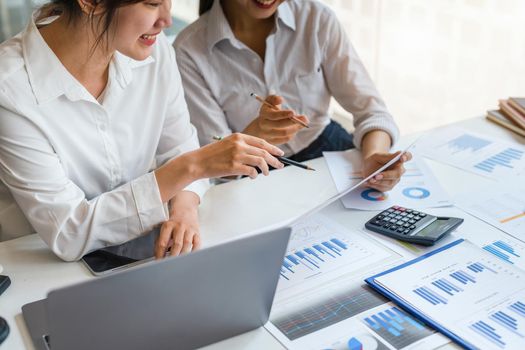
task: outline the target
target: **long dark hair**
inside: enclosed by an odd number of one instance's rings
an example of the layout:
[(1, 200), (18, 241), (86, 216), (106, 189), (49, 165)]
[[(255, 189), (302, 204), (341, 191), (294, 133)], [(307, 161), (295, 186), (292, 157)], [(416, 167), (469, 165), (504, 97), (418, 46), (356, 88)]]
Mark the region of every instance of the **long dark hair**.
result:
[[(101, 7), (105, 9), (103, 14), (95, 21), (95, 16), (90, 16), (92, 30), (102, 24), (102, 30), (96, 40), (93, 50), (101, 43), (104, 38), (108, 38), (109, 29), (113, 21), (118, 8), (140, 2), (145, 0), (95, 0), (93, 9), (91, 14), (95, 13), (96, 10)], [(74, 24), (80, 17), (82, 13), (82, 10), (77, 0), (51, 0), (51, 5), (57, 7), (62, 10), (63, 15), (67, 16), (69, 24)]]
[(215, 0), (200, 0), (199, 3), (199, 16), (203, 15), (205, 13), (210, 10), (213, 5), (214, 1)]

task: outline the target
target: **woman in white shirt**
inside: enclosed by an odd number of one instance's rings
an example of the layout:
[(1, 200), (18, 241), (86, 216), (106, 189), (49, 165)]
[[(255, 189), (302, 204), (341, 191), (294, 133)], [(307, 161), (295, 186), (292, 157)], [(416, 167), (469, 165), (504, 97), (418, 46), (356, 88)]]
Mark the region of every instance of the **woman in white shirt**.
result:
[[(298, 161), (302, 161), (321, 156), (323, 151), (345, 150), (354, 146), (362, 150), (366, 176), (387, 162), (395, 155), (387, 153), (398, 137), (397, 126), (332, 11), (318, 1), (303, 0), (200, 0), (200, 18), (185, 29), (178, 35), (174, 44), (192, 122), (197, 128), (201, 144), (207, 144), (213, 134), (226, 135), (233, 132), (241, 132), (262, 138), (284, 150), (286, 156)], [(368, 185), (382, 191), (390, 190), (397, 182), (404, 170), (402, 163), (410, 159), (409, 154), (391, 168), (372, 179)], [(338, 124), (330, 119), (328, 108), (332, 96), (348, 111), (353, 114), (355, 129), (353, 137)], [(291, 107), (285, 110), (277, 110), (264, 106), (250, 96), (250, 92), (267, 97), (267, 101), (279, 107), (284, 102)], [(299, 112), (298, 118), (309, 125), (309, 129), (290, 119), (294, 110)]]
[[(172, 0), (56, 0), (37, 12), (23, 32), (0, 45), (0, 174), (2, 183), (0, 203), (8, 207), (19, 207), (30, 223), (56, 255), (65, 260), (78, 260), (85, 254), (96, 249), (117, 245), (145, 235), (158, 225), (163, 224), (155, 248), (155, 256), (159, 258), (170, 248), (173, 256), (199, 247), (197, 208), (201, 197), (207, 188), (206, 178), (233, 175), (257, 176), (256, 166), (268, 175), (268, 166), (279, 167), (283, 165), (272, 155), (283, 155), (281, 150), (256, 137), (237, 134), (199, 149), (195, 128), (190, 123), (174, 53), (161, 31), (171, 24), (170, 9)], [(2, 232), (4, 239), (13, 237), (13, 232)]]

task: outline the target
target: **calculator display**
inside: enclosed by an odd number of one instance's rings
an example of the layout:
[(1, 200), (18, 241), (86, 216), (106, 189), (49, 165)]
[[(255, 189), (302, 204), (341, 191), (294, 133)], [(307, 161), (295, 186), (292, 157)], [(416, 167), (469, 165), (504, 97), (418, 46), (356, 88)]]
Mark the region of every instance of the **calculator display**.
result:
[(426, 237), (435, 237), (441, 235), (445, 230), (446, 232), (451, 225), (451, 223), (446, 219), (438, 219), (431, 224), (427, 226), (421, 230), (417, 232), (418, 237), (419, 236)]

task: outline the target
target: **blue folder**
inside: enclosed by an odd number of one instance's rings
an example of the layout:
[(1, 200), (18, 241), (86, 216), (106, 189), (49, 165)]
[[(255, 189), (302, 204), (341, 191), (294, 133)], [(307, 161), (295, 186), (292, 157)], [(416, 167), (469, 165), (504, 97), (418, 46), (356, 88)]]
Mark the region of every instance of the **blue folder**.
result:
[(419, 262), (443, 251), (449, 249), (462, 243), (465, 239), (459, 239), (455, 241), (435, 250), (410, 261), (366, 279), (365, 282), (378, 292), (390, 299), (406, 311), (424, 323), (432, 327), (448, 337), (455, 342), (465, 348), (474, 350), (478, 348), (458, 336), (451, 330), (446, 328), (437, 322), (430, 319), (394, 294), (375, 282), (378, 277), (388, 274)]

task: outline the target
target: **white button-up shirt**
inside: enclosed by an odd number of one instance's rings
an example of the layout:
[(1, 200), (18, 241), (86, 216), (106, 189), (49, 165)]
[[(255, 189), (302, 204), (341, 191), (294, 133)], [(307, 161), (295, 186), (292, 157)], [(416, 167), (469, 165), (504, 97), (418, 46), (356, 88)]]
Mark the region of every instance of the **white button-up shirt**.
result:
[[(76, 260), (89, 251), (126, 242), (144, 235), (168, 218), (166, 207), (162, 202), (153, 169), (181, 154), (199, 147), (196, 130), (190, 123), (173, 49), (163, 35), (159, 36), (152, 56), (143, 61), (136, 61), (116, 52), (109, 67), (109, 78), (102, 103), (98, 102), (65, 68), (45, 42), (33, 19), (23, 32), (0, 45), (0, 176), (3, 183), (0, 187), (0, 208), (1, 240), (33, 232), (32, 227), (58, 256), (66, 260)], [(201, 196), (209, 186), (207, 180), (200, 180), (186, 188)], [(21, 223), (19, 212), (23, 212), (31, 225)]]
[(288, 156), (305, 148), (319, 136), (330, 121), (328, 110), (332, 95), (354, 118), (354, 144), (360, 148), (362, 137), (371, 130), (383, 130), (390, 134), (393, 144), (398, 137), (398, 129), (334, 13), (322, 3), (310, 0), (287, 0), (278, 7), (274, 29), (266, 40), (266, 49), (264, 61), (253, 51), (235, 37), (221, 8), (220, 1), (216, 0), (211, 9), (179, 34), (174, 44), (192, 122), (198, 130), (201, 144), (209, 144), (214, 135), (224, 135), (244, 130), (258, 114), (260, 103), (249, 96), (251, 92), (264, 96), (273, 93), (282, 95), (287, 105), (298, 113), (307, 115), (311, 122), (309, 129), (303, 129), (289, 142), (282, 147)]

